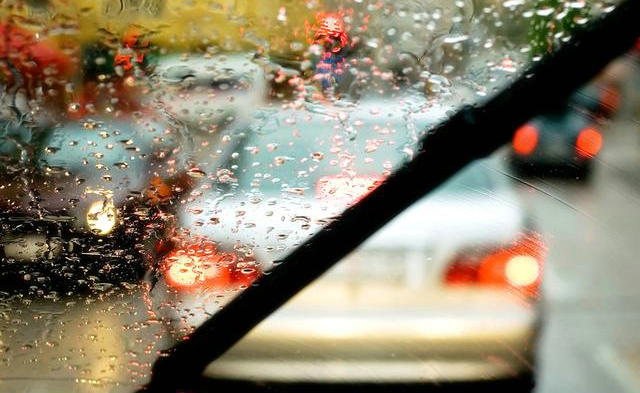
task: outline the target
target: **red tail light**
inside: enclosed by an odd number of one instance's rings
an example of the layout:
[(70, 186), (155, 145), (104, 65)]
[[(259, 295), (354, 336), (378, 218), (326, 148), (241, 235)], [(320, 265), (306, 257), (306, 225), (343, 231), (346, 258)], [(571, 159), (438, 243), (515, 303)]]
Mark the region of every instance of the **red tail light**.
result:
[(538, 141), (538, 131), (533, 125), (526, 124), (516, 130), (513, 140), (513, 148), (515, 152), (521, 155), (527, 155), (532, 153), (535, 149), (537, 145)]
[(379, 185), (383, 181), (382, 177), (376, 175), (364, 176), (357, 176), (351, 177), (339, 175), (333, 176), (324, 176), (320, 178), (316, 184), (316, 193), (320, 198), (329, 199), (341, 200), (354, 203), (363, 198)]
[(176, 289), (184, 291), (199, 290), (205, 288), (221, 288), (225, 289), (251, 284), (260, 274), (259, 269), (254, 261), (241, 261), (235, 254), (219, 252), (214, 244), (210, 243), (192, 244), (185, 247), (178, 248), (168, 253), (164, 260), (163, 268), (165, 277), (168, 285)]
[(467, 252), (459, 254), (450, 265), (445, 274), (445, 283), (452, 285), (471, 285), (504, 286), (515, 288), (519, 291), (529, 296), (536, 296), (541, 281), (546, 248), (539, 234), (528, 234), (511, 245), (500, 248), (485, 250), (481, 252)]
[(592, 158), (596, 156), (599, 152), (602, 146), (603, 140), (602, 135), (596, 130), (592, 128), (586, 128), (581, 131), (577, 138), (576, 143), (576, 151), (579, 156), (587, 158)]

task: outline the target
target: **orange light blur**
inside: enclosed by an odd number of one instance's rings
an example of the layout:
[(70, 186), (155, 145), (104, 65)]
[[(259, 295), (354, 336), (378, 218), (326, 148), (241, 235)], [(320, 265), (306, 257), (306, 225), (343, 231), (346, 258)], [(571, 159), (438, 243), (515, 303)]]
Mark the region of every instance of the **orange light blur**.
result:
[(150, 182), (149, 188), (146, 191), (146, 195), (152, 205), (156, 205), (162, 202), (168, 201), (172, 196), (172, 192), (171, 188), (162, 178), (158, 177), (153, 177)]
[(528, 295), (536, 295), (541, 281), (544, 261), (546, 254), (546, 248), (541, 236), (536, 233), (531, 233), (519, 240), (509, 247), (488, 256), (480, 263), (478, 270), (478, 283), (494, 285), (512, 285), (507, 279), (507, 271), (508, 263), (514, 258), (525, 256), (533, 257), (538, 262), (537, 277), (530, 284), (518, 287), (518, 290)]
[(138, 27), (132, 26), (125, 31), (123, 35), (123, 42), (125, 47), (130, 48), (145, 48), (150, 46), (150, 43), (148, 39), (146, 39), (143, 33)]
[(233, 253), (225, 253), (217, 250), (216, 245), (208, 240), (200, 239), (195, 241), (191, 238), (189, 245), (176, 248), (168, 253), (164, 259), (163, 270), (167, 284), (173, 288), (185, 292), (190, 292), (205, 289), (221, 289), (225, 290), (240, 289), (249, 285), (262, 274), (262, 270), (253, 258), (239, 257)]
[[(447, 284), (464, 285), (472, 284), (494, 286), (507, 286), (515, 288), (521, 293), (530, 296), (536, 296), (541, 282), (546, 249), (541, 236), (536, 233), (530, 233), (520, 239), (509, 246), (495, 250), (487, 255), (463, 255), (458, 257), (447, 270), (445, 280)], [(535, 261), (538, 266), (529, 266), (530, 261)], [(518, 281), (513, 278), (519, 279), (523, 284), (518, 286)]]
[(521, 155), (527, 155), (532, 153), (535, 149), (537, 145), (538, 141), (538, 131), (533, 125), (526, 124), (517, 129), (514, 135), (513, 142), (513, 148), (515, 152)]
[(576, 141), (576, 151), (579, 156), (587, 158), (592, 158), (596, 156), (601, 149), (603, 143), (603, 139), (601, 134), (596, 130), (592, 128), (586, 128), (581, 131)]
[(203, 288), (226, 287), (230, 281), (230, 271), (229, 267), (235, 260), (234, 254), (224, 254), (217, 251), (215, 245), (205, 243), (192, 245), (185, 248), (178, 249), (171, 252), (165, 257), (165, 275), (168, 285), (176, 289), (183, 290), (191, 290)]

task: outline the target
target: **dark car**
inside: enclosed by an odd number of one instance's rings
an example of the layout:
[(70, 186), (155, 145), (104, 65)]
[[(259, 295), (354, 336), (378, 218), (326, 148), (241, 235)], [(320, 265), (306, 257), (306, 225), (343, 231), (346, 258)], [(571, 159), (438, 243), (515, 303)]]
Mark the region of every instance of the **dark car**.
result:
[[(178, 172), (168, 163), (176, 158), (176, 149), (181, 139), (180, 134), (169, 126), (146, 116), (128, 118), (91, 120), (69, 122), (52, 128), (40, 129), (5, 124), (5, 132), (0, 140), (3, 156), (0, 165), (0, 261), (1, 265), (0, 282), (4, 289), (28, 288), (33, 291), (59, 290), (66, 292), (89, 288), (101, 283), (135, 282), (142, 277), (147, 267), (146, 257), (155, 252), (170, 217), (167, 201), (172, 194), (186, 188), (185, 175)], [(24, 161), (33, 162), (26, 170)]]
[(591, 84), (579, 90), (563, 105), (556, 106), (516, 130), (511, 146), (511, 164), (518, 174), (526, 174), (538, 171), (574, 176), (580, 179), (587, 179), (592, 172), (594, 161), (603, 146), (603, 135), (602, 130), (607, 118), (611, 116), (617, 106), (614, 89)]

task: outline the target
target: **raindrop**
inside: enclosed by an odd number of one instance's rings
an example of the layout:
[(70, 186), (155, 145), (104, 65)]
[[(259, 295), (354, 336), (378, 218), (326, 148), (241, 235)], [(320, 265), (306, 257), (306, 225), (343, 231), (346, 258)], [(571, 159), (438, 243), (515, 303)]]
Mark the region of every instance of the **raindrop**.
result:
[(196, 167), (195, 167), (188, 170), (188, 175), (194, 178), (201, 178), (206, 177), (206, 173), (202, 170)]
[(444, 42), (447, 43), (457, 43), (466, 41), (469, 37), (468, 35), (464, 35), (460, 34), (458, 35), (450, 35), (445, 38), (444, 37)]
[(278, 148), (278, 144), (276, 143), (270, 143), (268, 144), (267, 145), (267, 149), (269, 152), (273, 152), (274, 151)]
[(294, 159), (291, 157), (282, 156), (278, 156), (273, 159), (273, 161), (274, 165), (279, 166), (283, 165), (284, 164), (288, 161), (290, 161)]
[(503, 5), (504, 7), (509, 8), (519, 6), (524, 4), (524, 0), (508, 0), (503, 3)]
[(547, 16), (551, 15), (554, 11), (554, 8), (550, 7), (546, 7), (536, 11), (536, 14), (539, 16)]

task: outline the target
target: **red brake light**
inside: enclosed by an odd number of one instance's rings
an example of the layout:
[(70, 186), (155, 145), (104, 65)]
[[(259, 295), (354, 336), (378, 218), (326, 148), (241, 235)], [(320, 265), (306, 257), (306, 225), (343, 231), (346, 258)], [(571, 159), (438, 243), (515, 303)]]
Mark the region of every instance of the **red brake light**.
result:
[(254, 261), (240, 261), (236, 254), (219, 252), (214, 244), (210, 243), (193, 244), (170, 251), (164, 259), (164, 273), (168, 285), (176, 289), (184, 291), (197, 290), (204, 288), (225, 288), (248, 285), (259, 276), (260, 272)]
[(517, 129), (514, 135), (513, 142), (513, 148), (515, 152), (521, 155), (527, 155), (532, 153), (535, 149), (537, 145), (538, 141), (538, 131), (533, 125), (526, 124)]
[(458, 255), (445, 273), (445, 283), (453, 285), (470, 285), (507, 286), (515, 288), (524, 294), (532, 296), (536, 295), (541, 279), (546, 249), (540, 235), (536, 234), (528, 234), (516, 242), (506, 247), (491, 250), (481, 253), (463, 253)]
[(599, 152), (602, 146), (603, 140), (602, 135), (596, 130), (592, 128), (586, 128), (581, 131), (577, 138), (576, 143), (576, 151), (579, 156), (587, 158), (592, 158), (596, 156)]
[(343, 200), (344, 201), (354, 203), (362, 199), (374, 189), (383, 181), (382, 177), (376, 175), (347, 177), (343, 175), (335, 175), (333, 176), (324, 176), (319, 179), (316, 184), (316, 193), (320, 198), (327, 199)]

